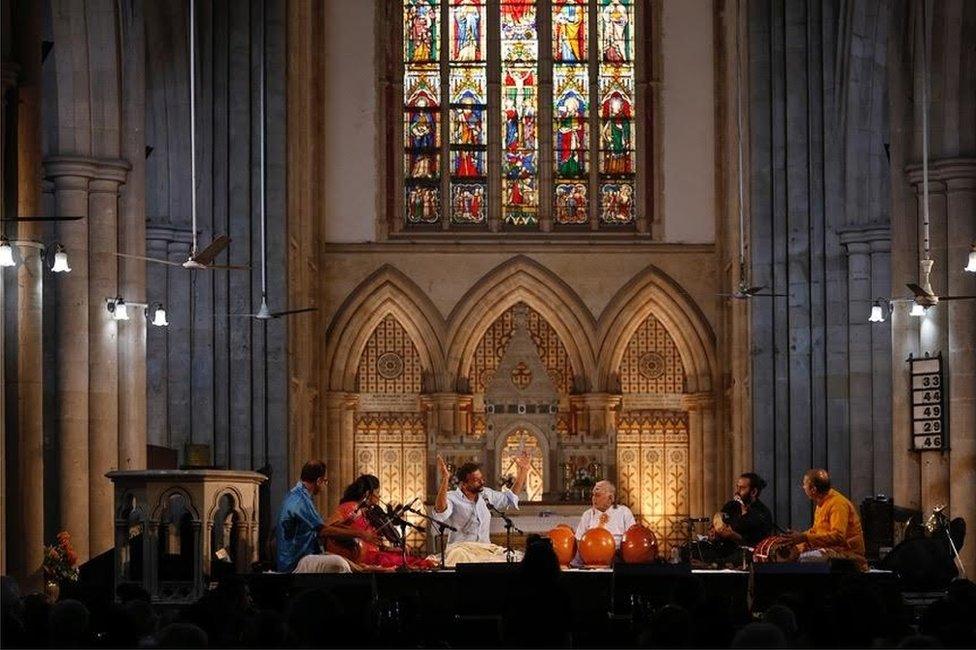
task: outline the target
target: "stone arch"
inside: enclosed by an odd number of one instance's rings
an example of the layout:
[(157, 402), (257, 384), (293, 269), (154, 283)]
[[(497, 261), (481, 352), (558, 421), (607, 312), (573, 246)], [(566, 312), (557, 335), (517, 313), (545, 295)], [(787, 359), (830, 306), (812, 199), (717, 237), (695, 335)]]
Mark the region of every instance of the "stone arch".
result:
[(490, 325), (507, 310), (520, 302), (524, 302), (543, 317), (556, 332), (562, 342), (573, 365), (574, 373), (592, 381), (596, 374), (594, 347), (596, 324), (589, 310), (577, 294), (557, 275), (534, 260), (520, 255), (507, 260), (487, 273), (461, 298), (448, 319), (446, 370), (453, 377), (466, 376), (477, 345)]
[(214, 517), (220, 508), (220, 501), (225, 495), (229, 495), (233, 499), (235, 506), (234, 511), (240, 516), (242, 525), (248, 523), (249, 519), (243, 496), (235, 487), (227, 486), (217, 492), (214, 496), (212, 504), (207, 514), (206, 522), (212, 524)]
[(500, 427), (489, 438), (486, 450), (490, 455), (495, 476), (503, 471), (501, 460), (507, 437), (519, 429), (524, 429), (538, 441), (542, 463), (543, 494), (549, 494), (554, 488), (554, 481), (553, 466), (551, 450), (555, 443), (551, 438), (554, 433), (545, 431), (535, 422), (525, 419), (511, 421)]
[(175, 486), (167, 489), (161, 493), (153, 510), (151, 520), (157, 523), (168, 500), (172, 497), (178, 495), (184, 499), (186, 505), (187, 511), (191, 516), (191, 520), (196, 524), (201, 524), (202, 522), (199, 512), (190, 494), (185, 489)]
[(618, 291), (601, 315), (598, 328), (600, 345), (598, 359), (598, 376), (600, 385), (607, 386), (612, 372), (618, 367), (628, 343), (636, 330), (647, 317), (652, 315), (664, 325), (679, 350), (686, 375), (686, 393), (709, 392), (713, 390), (716, 369), (715, 348), (715, 336), (706, 318), (692, 298), (669, 276), (652, 264), (636, 275)]
[(326, 385), (329, 390), (353, 392), (361, 355), (374, 329), (388, 315), (392, 315), (406, 331), (416, 348), (424, 366), (432, 372), (437, 390), (444, 390), (447, 386), (442, 342), (445, 328), (442, 316), (426, 294), (411, 280), (391, 265), (384, 265), (360, 284), (338, 310), (326, 332)]
[(717, 391), (715, 336), (706, 318), (694, 301), (671, 277), (653, 265), (649, 265), (620, 289), (600, 317), (599, 377), (604, 386), (608, 385), (611, 375), (617, 368), (634, 333), (649, 316), (654, 316), (663, 324), (678, 349), (685, 372), (685, 385), (682, 406), (689, 416), (689, 488), (688, 501), (690, 512), (706, 514), (713, 512), (721, 505), (719, 499), (729, 481), (726, 475), (729, 464), (719, 418)]

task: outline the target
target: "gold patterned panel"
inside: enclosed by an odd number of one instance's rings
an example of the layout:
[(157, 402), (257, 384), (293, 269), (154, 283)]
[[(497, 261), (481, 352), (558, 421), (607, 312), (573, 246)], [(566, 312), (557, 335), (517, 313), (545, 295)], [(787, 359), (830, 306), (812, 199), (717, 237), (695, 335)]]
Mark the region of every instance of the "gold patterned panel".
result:
[(536, 436), (526, 429), (518, 428), (506, 436), (500, 459), (501, 477), (513, 477), (517, 474), (516, 457), (524, 451), (529, 453), (530, 467), (525, 486), (526, 496), (525, 501), (541, 501), (543, 496), (544, 484), (543, 468), (544, 464), (543, 454)]
[(674, 546), (687, 542), (688, 531), (683, 521), (689, 516), (688, 494), (689, 456), (688, 416), (686, 412), (650, 410), (625, 412), (617, 423), (617, 449), (618, 499), (632, 509), (635, 515), (654, 530), (665, 554)]
[(619, 367), (621, 389), (623, 393), (661, 393), (672, 394), (683, 393), (685, 379), (683, 366), (678, 349), (663, 324), (651, 315), (638, 328), (627, 345)]
[(393, 315), (387, 315), (377, 326), (371, 335), (361, 356), (357, 376), (357, 392), (374, 393), (420, 393), (422, 386), (422, 366), (416, 347), (406, 331)]
[[(569, 394), (573, 384), (573, 370), (567, 352), (557, 333), (540, 314), (522, 303), (528, 312), (528, 329), (553, 384), (561, 394)], [(469, 375), (472, 388), (475, 392), (483, 393), (493, 377), (510, 338), (514, 327), (514, 311), (517, 305), (506, 311), (490, 326), (477, 346)]]
[[(415, 498), (424, 499), (426, 492), (426, 434), (424, 416), (419, 413), (376, 413), (357, 417), (354, 443), (357, 474), (368, 473), (379, 477), (381, 486), (381, 498), (388, 503), (406, 503)], [(424, 539), (420, 533), (412, 532), (407, 535), (410, 546), (417, 550), (422, 550)], [(419, 518), (411, 515), (407, 518), (412, 521)]]

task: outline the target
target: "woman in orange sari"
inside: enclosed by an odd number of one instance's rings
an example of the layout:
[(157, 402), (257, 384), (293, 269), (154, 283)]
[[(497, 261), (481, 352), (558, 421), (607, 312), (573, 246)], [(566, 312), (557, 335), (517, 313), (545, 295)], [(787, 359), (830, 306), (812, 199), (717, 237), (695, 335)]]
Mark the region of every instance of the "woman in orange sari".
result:
[[(374, 522), (376, 518), (367, 515), (367, 510), (373, 508), (372, 512), (382, 512), (379, 495), (380, 482), (376, 476), (369, 474), (362, 474), (346, 488), (340, 500), (340, 504), (327, 523), (331, 525), (347, 526), (371, 533), (379, 538), (383, 537), (382, 531), (378, 530)], [(399, 548), (385, 548), (365, 540), (354, 540), (359, 547), (348, 551), (353, 555), (352, 559), (360, 564), (384, 567), (397, 567), (403, 565), (403, 555)], [(432, 568), (436, 565), (425, 558), (407, 554), (407, 565), (413, 568)], [(350, 557), (339, 548), (333, 548), (332, 551)]]

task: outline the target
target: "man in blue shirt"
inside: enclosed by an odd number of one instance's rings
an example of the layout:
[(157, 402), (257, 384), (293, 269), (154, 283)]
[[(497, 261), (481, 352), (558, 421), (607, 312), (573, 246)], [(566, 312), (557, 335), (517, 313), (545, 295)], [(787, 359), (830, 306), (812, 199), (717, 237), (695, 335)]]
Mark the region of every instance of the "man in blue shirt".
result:
[(323, 519), (315, 507), (312, 497), (320, 493), (328, 483), (325, 463), (320, 460), (306, 462), (302, 470), (300, 480), (287, 494), (278, 515), (275, 532), (277, 559), (277, 571), (282, 572), (309, 573), (346, 573), (359, 568), (338, 555), (321, 552), (322, 542), (326, 536), (358, 537), (370, 542), (376, 542), (375, 536), (364, 531), (325, 525)]

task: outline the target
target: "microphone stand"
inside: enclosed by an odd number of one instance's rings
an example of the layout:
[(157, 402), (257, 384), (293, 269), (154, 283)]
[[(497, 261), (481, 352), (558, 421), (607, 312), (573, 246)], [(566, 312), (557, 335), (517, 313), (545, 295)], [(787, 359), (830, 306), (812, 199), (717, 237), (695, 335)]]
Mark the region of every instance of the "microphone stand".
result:
[(506, 561), (510, 563), (514, 562), (514, 551), (511, 545), (511, 536), (513, 528), (519, 534), (524, 535), (524, 532), (514, 525), (512, 519), (494, 506), (485, 498), (485, 503), (490, 511), (500, 516), (505, 521), (506, 537)]
[(440, 551), (440, 569), (445, 569), (445, 557), (446, 549), (444, 537), (445, 535), (445, 530), (450, 530), (457, 533), (457, 528), (444, 522), (439, 521), (420, 511), (408, 507), (404, 510), (413, 513), (421, 517), (436, 526), (438, 531), (438, 540)]

